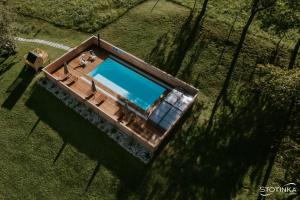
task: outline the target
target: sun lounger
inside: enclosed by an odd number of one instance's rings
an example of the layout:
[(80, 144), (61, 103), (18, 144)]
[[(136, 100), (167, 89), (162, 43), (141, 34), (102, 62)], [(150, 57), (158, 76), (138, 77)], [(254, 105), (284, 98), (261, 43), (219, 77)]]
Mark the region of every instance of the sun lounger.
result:
[(86, 61), (84, 58), (85, 54), (81, 54), (79, 57), (79, 61), (80, 61), (79, 65), (73, 68), (75, 69), (79, 67), (84, 67), (89, 63), (87, 59)]
[(137, 119), (136, 115), (132, 113), (130, 113), (126, 121), (126, 125), (129, 126)]
[(136, 115), (134, 118), (129, 121), (128, 120), (127, 126), (130, 126), (134, 131), (139, 133), (142, 136), (148, 140), (151, 140), (152, 135), (151, 131), (150, 133), (146, 127), (147, 121), (142, 120), (144, 119), (138, 118)]
[(63, 81), (61, 82), (68, 80), (66, 79), (70, 78), (71, 74), (69, 73), (67, 74), (63, 74), (56, 80), (61, 81)]
[(91, 90), (89, 90), (85, 95), (85, 99), (89, 99), (95, 95), (95, 92)]
[(82, 59), (80, 61), (80, 66), (82, 67), (86, 66), (87, 63), (88, 65), (88, 61), (86, 61)]
[(126, 114), (126, 108), (122, 106), (115, 114), (116, 116), (117, 114), (117, 119), (119, 122), (123, 121), (124, 118)]
[(124, 118), (127, 113), (128, 115), (128, 100), (124, 99), (123, 98), (124, 105), (121, 106), (120, 109), (114, 114), (118, 116), (117, 120), (120, 122), (123, 121)]
[(124, 110), (123, 112), (122, 109), (120, 109), (121, 111), (119, 112), (117, 120), (120, 122), (124, 119), (125, 115), (125, 114)]
[(75, 83), (78, 79), (76, 76), (71, 75), (64, 83), (69, 86)]
[(92, 103), (96, 105), (97, 106), (99, 106), (104, 103), (107, 98), (104, 94), (98, 93), (97, 92), (94, 96), (93, 101), (92, 99)]
[(88, 60), (93, 61), (95, 60), (97, 56), (96, 55), (93, 50), (91, 50), (89, 51), (90, 55), (90, 58), (89, 56)]
[(60, 74), (59, 78), (56, 80), (60, 81), (64, 81), (68, 79), (69, 77), (70, 79), (71, 74), (69, 72), (67, 62), (65, 62), (63, 67), (64, 71), (63, 69), (63, 74)]
[(137, 130), (139, 131), (143, 131), (145, 129), (146, 123), (145, 121), (141, 119), (136, 117), (136, 118), (132, 123), (133, 127)]

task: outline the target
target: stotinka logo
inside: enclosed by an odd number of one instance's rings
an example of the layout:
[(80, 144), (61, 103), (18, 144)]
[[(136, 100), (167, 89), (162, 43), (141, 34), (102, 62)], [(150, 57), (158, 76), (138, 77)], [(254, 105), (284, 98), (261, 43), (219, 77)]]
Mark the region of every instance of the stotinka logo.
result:
[(274, 193), (284, 193), (293, 194), (297, 194), (298, 190), (297, 185), (296, 183), (288, 183), (280, 187), (271, 187), (273, 186), (267, 187), (260, 187), (260, 195), (263, 196), (268, 196)]

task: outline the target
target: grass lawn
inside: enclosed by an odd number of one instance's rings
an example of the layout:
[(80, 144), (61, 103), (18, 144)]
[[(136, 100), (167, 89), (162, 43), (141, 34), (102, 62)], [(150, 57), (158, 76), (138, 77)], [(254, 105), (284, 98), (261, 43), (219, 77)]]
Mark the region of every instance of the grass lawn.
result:
[(35, 18), (44, 20), (58, 26), (62, 26), (85, 32), (93, 32), (114, 21), (124, 14), (129, 9), (144, 1), (142, 0), (124, 0), (120, 1), (112, 0), (99, 1), (87, 0), (83, 1), (77, 0), (66, 1), (66, 0), (61, 1), (55, 0), (57, 1), (47, 0), (42, 1), (36, 0), (13, 0), (8, 2), (11, 6), (17, 13)]
[[(238, 15), (235, 27), (241, 29), (245, 24), (249, 14), (248, 9), (241, 10), (242, 7), (249, 8), (249, 4), (247, 4), (247, 1), (239, 0), (229, 0), (225, 1), (221, 0), (216, 0), (208, 2), (207, 13), (207, 18), (218, 22), (226, 24), (230, 26)], [(277, 36), (271, 33), (271, 34), (261, 30), (260, 27), (260, 22), (261, 21), (257, 20), (253, 22), (249, 31), (251, 33), (261, 37), (266, 40), (278, 40)], [(285, 40), (286, 45), (291, 45), (291, 49), (294, 42), (298, 37), (299, 33), (295, 30), (296, 31), (290, 31), (287, 36)], [(190, 9), (194, 7), (194, 0), (167, 0), (182, 5)], [(200, 1), (200, 4), (198, 1), (196, 9), (200, 9), (203, 1)]]
[[(1, 147), (1, 164), (0, 198), (15, 199), (23, 198), (28, 199), (57, 199), (66, 198), (76, 199), (101, 197), (105, 199), (113, 199), (118, 198), (121, 185), (124, 184), (130, 188), (134, 186), (136, 179), (143, 174), (145, 166), (139, 161), (131, 156), (115, 143), (109, 139), (97, 129), (65, 106), (53, 96), (35, 84), (36, 78), (31, 79), (30, 73), (24, 74), (22, 60), (20, 60), (1, 76), (1, 109), (0, 126), (2, 130), (0, 135)], [(18, 54), (7, 59), (3, 64), (8, 64), (23, 56), (33, 46), (20, 44)], [(22, 84), (28, 85), (25, 91), (19, 86), (11, 92), (6, 92), (18, 76), (23, 78)], [(42, 46), (52, 57), (56, 57), (64, 52)], [(6, 105), (7, 100), (10, 104), (15, 101), (15, 105)]]
[[(0, 78), (1, 87), (0, 92), (0, 101), (2, 106), (0, 110), (0, 126), (2, 130), (0, 135), (1, 149), (1, 163), (0, 198), (17, 199), (35, 199), (121, 199), (136, 189), (145, 173), (146, 166), (125, 151), (118, 145), (74, 112), (65, 107), (62, 103), (35, 83), (37, 78), (33, 78), (30, 73), (23, 72), (23, 56), (30, 50), (37, 47), (46, 50), (52, 60), (61, 55), (64, 51), (55, 49), (42, 45), (27, 43), (18, 43), (18, 53), (14, 56), (10, 57), (1, 64), (1, 68), (6, 68)], [(15, 26), (23, 26), (20, 30), (28, 25), (35, 26), (36, 22), (42, 23), (41, 30), (36, 35), (34, 31), (29, 33), (23, 32), (19, 34), (23, 37), (35, 37), (63, 43), (72, 46), (76, 45), (89, 35), (66, 29), (61, 29), (35, 19), (28, 21), (26, 17), (19, 16)], [(158, 34), (153, 34), (147, 44), (143, 44), (137, 49), (130, 49), (134, 52), (143, 52), (142, 56), (152, 48), (159, 36), (164, 30), (177, 28), (175, 20), (176, 12), (151, 25), (147, 24), (152, 16), (159, 18), (167, 8), (160, 11), (156, 11), (148, 14), (139, 28), (150, 31), (155, 28)], [(123, 17), (120, 21), (120, 27), (134, 20), (138, 14), (150, 8), (152, 3), (139, 6), (138, 10), (134, 9)], [(18, 77), (24, 78), (22, 84), (26, 83), (26, 88), (18, 87), (11, 92), (6, 92)], [(101, 32), (105, 38), (114, 33), (114, 40), (124, 33), (113, 32), (114, 29), (108, 27)], [(180, 13), (187, 10), (170, 3)], [(160, 23), (164, 23), (166, 28), (161, 30), (156, 26)], [(133, 23), (127, 27), (138, 34)], [(117, 45), (125, 47), (121, 42), (116, 40)], [(5, 102), (11, 102), (8, 106)], [(130, 47), (134, 46), (133, 42)]]
[[(248, 106), (246, 112), (240, 111), (238, 116), (229, 116), (215, 128), (215, 134), (204, 136), (202, 124), (210, 114), (210, 108), (221, 85), (240, 33), (240, 27), (236, 28), (230, 40), (226, 42), (226, 34), (230, 27), (230, 20), (225, 23), (221, 20), (208, 17), (205, 22), (202, 34), (194, 40), (194, 44), (188, 52), (177, 75), (200, 89), (198, 101), (187, 121), (178, 131), (175, 137), (150, 165), (145, 165), (129, 154), (88, 122), (64, 105), (52, 95), (35, 84), (41, 74), (34, 77), (30, 72), (23, 70), (23, 56), (29, 50), (38, 47), (48, 51), (51, 61), (65, 52), (42, 45), (26, 43), (18, 43), (18, 53), (0, 64), (0, 129), (0, 175), (0, 199), (168, 199), (257, 199), (258, 189), (269, 163), (268, 150), (272, 141), (269, 137), (272, 131), (262, 131), (260, 121), (269, 123), (267, 114)], [(149, 61), (168, 71), (164, 61), (176, 45), (176, 35), (189, 14), (189, 9), (169, 1), (160, 1), (154, 11), (150, 12), (155, 0), (145, 2), (133, 7), (138, 1), (110, 1), (100, 1), (92, 6), (105, 6), (113, 5), (113, 9), (103, 12), (114, 20), (122, 15), (119, 19), (99, 30), (104, 24), (92, 25), (93, 31), (100, 33), (101, 37), (131, 53)], [(29, 10), (32, 16), (17, 15), (14, 25), (20, 37), (45, 39), (71, 46), (75, 46), (91, 34), (74, 30), (83, 27), (74, 28), (75, 19), (65, 15), (70, 11), (65, 7), (58, 10), (63, 14), (55, 16), (51, 13), (56, 7), (38, 9), (38, 6), (29, 5), (19, 9), (20, 13), (28, 15)], [(266, 39), (267, 33), (256, 33), (253, 28), (248, 37), (231, 84), (239, 80), (247, 81), (251, 76), (252, 68), (258, 54), (267, 58), (274, 45), (274, 38)], [(275, 185), (288, 180), (281, 156), (284, 151), (276, 159), (269, 181), (270, 185)], [(279, 53), (281, 58), (278, 62), (285, 66), (288, 61), (290, 43), (288, 41)], [(76, 10), (79, 6), (90, 9), (95, 8), (86, 6), (90, 1), (72, 1), (69, 8)], [(227, 46), (221, 66), (216, 66), (217, 58), (225, 43)], [(8, 2), (16, 9), (26, 4), (25, 0), (15, 0)], [(50, 1), (35, 1), (39, 7), (44, 5), (59, 6), (61, 3), (54, 4)], [(23, 87), (12, 88), (13, 82), (19, 78), (23, 81)], [(44, 12), (49, 12), (49, 23), (38, 18)], [(86, 26), (95, 23), (94, 19), (99, 13), (95, 12), (89, 21), (82, 25)], [(233, 14), (228, 14), (220, 9), (219, 15), (230, 18)], [(56, 20), (68, 29), (53, 25)], [(185, 70), (188, 65), (192, 71)], [(260, 119), (255, 118), (258, 112)], [(103, 20), (106, 24), (112, 22)], [(194, 146), (196, 140), (199, 146)], [(57, 16), (64, 20), (57, 20)], [(129, 12), (123, 13), (130, 8)]]

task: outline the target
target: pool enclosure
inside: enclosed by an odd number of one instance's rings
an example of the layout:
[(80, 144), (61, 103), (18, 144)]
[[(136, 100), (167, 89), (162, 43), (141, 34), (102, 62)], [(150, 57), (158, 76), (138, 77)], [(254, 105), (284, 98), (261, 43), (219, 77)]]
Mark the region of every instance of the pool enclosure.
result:
[(46, 79), (73, 97), (106, 121), (115, 127), (123, 134), (124, 134), (140, 144), (150, 152), (155, 152), (171, 133), (173, 128), (179, 123), (184, 115), (191, 107), (198, 93), (197, 89), (157, 68), (99, 38), (92, 36), (78, 46), (74, 48), (47, 66), (43, 69)]

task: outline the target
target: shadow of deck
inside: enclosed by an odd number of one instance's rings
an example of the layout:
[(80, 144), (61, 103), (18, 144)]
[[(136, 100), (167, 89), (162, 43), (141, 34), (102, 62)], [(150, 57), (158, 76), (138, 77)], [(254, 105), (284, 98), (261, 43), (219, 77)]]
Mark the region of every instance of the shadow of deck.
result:
[(94, 126), (75, 112), (66, 106), (54, 96), (43, 88), (36, 84), (31, 96), (26, 103), (26, 106), (33, 110), (39, 118), (42, 121), (47, 124), (58, 133), (64, 142), (53, 161), (54, 165), (63, 156), (63, 152), (66, 146), (70, 145), (77, 149), (77, 151), (85, 154), (92, 160), (94, 160), (98, 163), (88, 182), (86, 188), (82, 189), (87, 191), (99, 169), (100, 164), (113, 171), (115, 175), (119, 177), (123, 183), (127, 185), (129, 190), (138, 186), (147, 169), (147, 166), (136, 158), (132, 156), (125, 150)]

